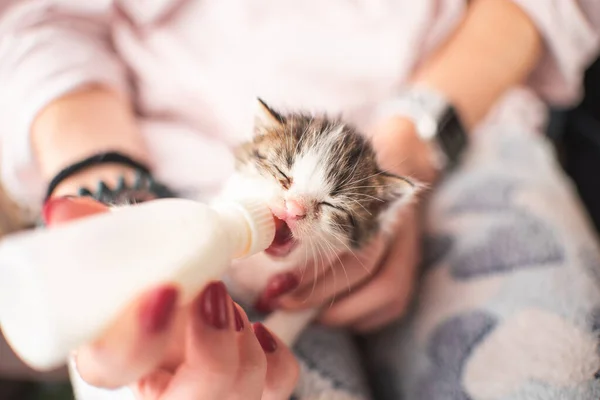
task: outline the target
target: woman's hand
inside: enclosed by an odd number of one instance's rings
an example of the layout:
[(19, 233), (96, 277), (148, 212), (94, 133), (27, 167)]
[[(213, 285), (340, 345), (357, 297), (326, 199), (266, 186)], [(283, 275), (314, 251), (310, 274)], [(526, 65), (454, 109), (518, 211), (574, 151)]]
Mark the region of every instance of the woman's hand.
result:
[[(283, 309), (302, 309), (312, 307), (325, 307), (320, 319), (325, 324), (337, 326), (349, 326), (360, 332), (376, 330), (403, 315), (412, 296), (417, 267), (420, 261), (420, 248), (422, 195), (416, 202), (403, 209), (394, 233), (391, 237), (378, 236), (366, 249), (356, 254), (344, 254), (327, 268), (307, 268), (302, 276), (288, 273), (274, 277), (260, 300), (261, 305), (269, 304)], [(411, 122), (402, 118), (392, 118), (377, 126), (374, 131), (373, 141), (382, 168), (391, 172), (411, 177), (425, 183), (432, 183), (437, 175), (432, 163), (431, 149), (417, 137)], [(285, 289), (294, 291), (285, 294), (280, 293)]]
[[(289, 398), (295, 386), (299, 372), (297, 363), (289, 349), (260, 324), (251, 324), (243, 310), (231, 300), (222, 282), (212, 282), (186, 307), (177, 307), (178, 290), (175, 286), (165, 285), (149, 291), (128, 307), (117, 320), (98, 341), (80, 349), (75, 353), (77, 369), (84, 380), (97, 387), (114, 388), (129, 385), (140, 399), (185, 399), (200, 398), (209, 400), (234, 399), (267, 399), (280, 400)], [(78, 218), (108, 211), (104, 205), (88, 198), (61, 198), (50, 201), (45, 209), (46, 224), (53, 226)]]

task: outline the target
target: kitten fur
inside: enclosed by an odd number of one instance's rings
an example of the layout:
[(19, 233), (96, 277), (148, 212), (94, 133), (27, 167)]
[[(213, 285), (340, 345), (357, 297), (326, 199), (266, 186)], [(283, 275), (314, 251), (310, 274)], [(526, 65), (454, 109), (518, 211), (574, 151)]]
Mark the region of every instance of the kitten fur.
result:
[[(340, 120), (300, 113), (279, 114), (259, 99), (255, 121), (253, 139), (240, 145), (236, 150), (236, 171), (227, 188), (238, 192), (255, 193), (275, 210), (285, 207), (285, 201), (291, 198), (301, 201), (307, 208), (307, 215), (292, 228), (293, 237), (303, 246), (315, 247), (317, 239), (328, 243), (326, 249), (337, 252), (360, 249), (381, 229), (388, 229), (394, 223), (398, 208), (413, 199), (419, 188), (417, 183), (408, 178), (394, 175), (381, 170), (377, 163), (375, 153), (368, 139)], [(317, 248), (310, 248), (304, 252), (309, 258), (316, 256)]]
[[(350, 125), (324, 115), (316, 116), (298, 112), (283, 114), (272, 109), (263, 101), (258, 98), (252, 139), (240, 145), (236, 150), (235, 172), (226, 184), (222, 195), (237, 197), (251, 196), (267, 203), (276, 215), (286, 207), (286, 202), (292, 200), (301, 202), (306, 208), (306, 215), (289, 226), (297, 246), (284, 259), (286, 266), (301, 267), (311, 261), (317, 264), (330, 262), (343, 253), (355, 251), (365, 246), (379, 232), (390, 232), (402, 207), (414, 199), (420, 188), (419, 184), (411, 179), (386, 172), (379, 168), (374, 150), (369, 140)], [(299, 312), (274, 311), (265, 322), (286, 344), (292, 345), (299, 334), (317, 316), (318, 310), (306, 310)], [(242, 278), (248, 287), (264, 285), (270, 276), (282, 271), (264, 267), (265, 263), (258, 260), (255, 268), (241, 267), (237, 279)], [(249, 280), (257, 281), (259, 285), (247, 283)]]

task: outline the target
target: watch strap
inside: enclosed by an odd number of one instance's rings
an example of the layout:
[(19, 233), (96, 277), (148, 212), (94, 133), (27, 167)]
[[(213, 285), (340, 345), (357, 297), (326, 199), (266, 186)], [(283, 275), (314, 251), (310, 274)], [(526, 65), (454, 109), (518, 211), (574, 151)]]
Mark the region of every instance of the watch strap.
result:
[(459, 118), (457, 113), (453, 106), (449, 105), (439, 121), (438, 130), (435, 140), (437, 145), (444, 154), (446, 162), (445, 169), (453, 169), (458, 165), (465, 150), (468, 144), (468, 137), (463, 125)]
[(432, 161), (438, 170), (450, 169), (457, 165), (467, 145), (467, 134), (455, 109), (443, 94), (430, 88), (421, 85), (410, 87), (380, 107), (379, 118), (386, 118), (397, 116), (408, 118), (414, 123), (417, 135), (424, 141), (430, 143), (434, 151), (434, 157)]

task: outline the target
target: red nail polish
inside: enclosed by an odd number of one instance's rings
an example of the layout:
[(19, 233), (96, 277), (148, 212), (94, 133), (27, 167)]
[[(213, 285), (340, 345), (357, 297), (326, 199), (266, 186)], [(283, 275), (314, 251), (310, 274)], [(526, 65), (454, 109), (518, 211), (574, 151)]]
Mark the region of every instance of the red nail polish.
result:
[(274, 276), (268, 283), (266, 287), (259, 299), (255, 304), (255, 309), (260, 312), (267, 313), (273, 311), (277, 304), (276, 299), (281, 296), (297, 288), (300, 282), (296, 274), (289, 272)]
[(167, 287), (155, 291), (149, 298), (142, 307), (140, 316), (142, 329), (147, 333), (152, 334), (156, 334), (166, 329), (172, 319), (177, 304), (178, 290), (174, 287)]
[(45, 225), (50, 225), (53, 213), (56, 207), (67, 204), (71, 201), (71, 196), (66, 196), (64, 197), (57, 197), (49, 198), (44, 204), (41, 213), (42, 218)]
[(239, 332), (243, 330), (244, 326), (244, 322), (240, 312), (239, 312), (238, 308), (234, 305), (233, 307), (234, 312), (235, 324), (236, 332), (237, 330)]
[(295, 289), (299, 284), (299, 280), (296, 274), (291, 272), (290, 272), (277, 275), (269, 281), (265, 290), (265, 294), (267, 294), (271, 297), (278, 297)]
[(47, 200), (42, 209), (42, 217), (44, 224), (48, 226), (85, 216), (87, 216), (107, 211), (109, 207), (91, 198), (84, 197), (64, 196), (62, 197), (54, 197)]
[(213, 282), (208, 284), (196, 305), (198, 312), (206, 324), (218, 329), (226, 329), (229, 325), (228, 305), (230, 301), (225, 286), (222, 282)]
[(265, 328), (263, 324), (258, 322), (253, 325), (253, 329), (256, 336), (261, 346), (266, 353), (270, 353), (274, 352), (277, 348), (277, 343), (271, 333)]
[(271, 313), (274, 309), (276, 309), (277, 304), (275, 299), (268, 298), (263, 295), (258, 299), (254, 305), (255, 310), (263, 314), (267, 314)]

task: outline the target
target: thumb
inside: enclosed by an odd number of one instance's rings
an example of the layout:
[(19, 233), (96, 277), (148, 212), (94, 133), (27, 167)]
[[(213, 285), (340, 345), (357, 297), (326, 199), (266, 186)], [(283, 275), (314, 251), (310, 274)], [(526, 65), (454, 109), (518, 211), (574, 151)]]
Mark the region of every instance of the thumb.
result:
[(79, 218), (109, 211), (109, 207), (102, 203), (88, 197), (57, 197), (55, 198), (50, 198), (44, 205), (42, 212), (42, 216), (44, 223), (48, 226), (53, 226)]

